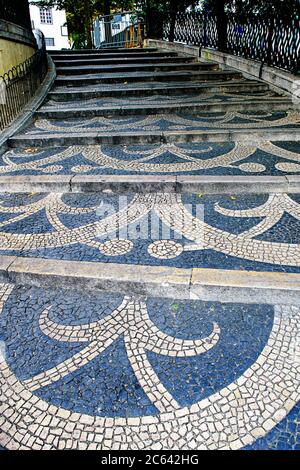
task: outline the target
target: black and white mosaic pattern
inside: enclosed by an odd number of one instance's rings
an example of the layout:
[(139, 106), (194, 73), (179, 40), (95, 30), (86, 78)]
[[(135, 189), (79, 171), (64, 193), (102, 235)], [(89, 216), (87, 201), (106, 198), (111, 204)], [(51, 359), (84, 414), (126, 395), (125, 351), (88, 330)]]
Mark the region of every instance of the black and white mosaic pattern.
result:
[[(0, 336), (1, 340), (0, 375), (2, 400), (0, 444), (11, 449), (240, 449), (261, 440), (276, 444), (277, 428), (281, 421), (289, 420), (289, 414), (299, 399), (299, 307), (289, 305), (221, 304), (211, 302), (124, 298), (114, 294), (94, 294), (44, 290), (0, 284)], [(290, 435), (286, 434), (285, 448), (289, 448)]]
[(2, 194), (0, 209), (0, 254), (70, 260), (183, 267), (224, 268), (292, 272), (300, 272), (299, 218), (299, 196), (286, 194), (223, 196), (184, 195), (168, 193), (141, 194), (122, 197), (84, 194), (79, 195), (50, 193), (38, 195), (22, 194), (14, 195)]
[(16, 174), (29, 175), (89, 174), (93, 175), (124, 175), (128, 174), (139, 175), (157, 174), (186, 175), (269, 175), (296, 174), (300, 172), (299, 142), (267, 142), (253, 144), (225, 142), (221, 143), (210, 143), (143, 145), (120, 146), (96, 145), (47, 148), (40, 148), (30, 147), (26, 149), (9, 150), (0, 159), (0, 175), (12, 175)]

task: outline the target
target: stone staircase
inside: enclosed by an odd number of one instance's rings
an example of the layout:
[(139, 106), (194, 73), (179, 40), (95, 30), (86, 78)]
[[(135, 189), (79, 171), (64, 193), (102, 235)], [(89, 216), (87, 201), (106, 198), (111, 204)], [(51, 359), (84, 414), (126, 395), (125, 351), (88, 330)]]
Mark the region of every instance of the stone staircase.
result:
[[(33, 126), (11, 140), (11, 147), (34, 146), (62, 146), (106, 143), (121, 144), (176, 143), (231, 140), (265, 140), (266, 133), (268, 139), (279, 140), (294, 140), (298, 132), (298, 117), (291, 112), (291, 100), (286, 96), (276, 94), (264, 83), (254, 80), (247, 80), (239, 72), (232, 70), (221, 70), (217, 64), (198, 61), (193, 57), (181, 56), (171, 52), (159, 52), (152, 49), (136, 49), (140, 52), (107, 52), (57, 53), (53, 54), (58, 74), (53, 91), (49, 95), (48, 101), (37, 113), (37, 119)], [(289, 134), (282, 131), (288, 126)]]
[[(104, 50), (58, 51), (51, 53), (57, 72), (55, 84), (29, 126), (9, 140), (10, 149), (0, 158), (0, 312), (0, 336), (7, 346), (6, 358), (0, 364), (0, 380), (10, 405), (1, 425), (0, 445), (9, 448), (54, 449), (262, 449), (295, 448), (300, 444), (289, 429), (299, 420), (299, 362), (294, 347), (299, 338), (300, 196), (300, 149), (299, 145), (300, 117), (289, 96), (261, 81), (246, 78), (240, 72), (182, 54), (153, 48)], [(13, 409), (16, 422), (9, 420)]]

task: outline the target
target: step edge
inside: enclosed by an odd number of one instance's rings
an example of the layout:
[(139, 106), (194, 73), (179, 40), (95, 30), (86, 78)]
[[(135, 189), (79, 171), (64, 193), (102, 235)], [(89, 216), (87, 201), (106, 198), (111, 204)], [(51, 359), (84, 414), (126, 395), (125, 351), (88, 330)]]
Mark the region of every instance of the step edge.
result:
[(62, 174), (64, 175), (38, 175), (14, 176), (0, 175), (0, 192), (9, 192), (13, 193), (28, 192), (43, 193), (54, 192), (77, 193), (92, 193), (99, 192), (105, 194), (116, 194), (166, 192), (170, 193), (187, 194), (199, 193), (208, 195), (215, 194), (241, 194), (287, 193), (291, 194), (300, 193), (300, 175), (285, 175), (275, 176), (271, 175), (257, 176), (240, 175), (236, 176), (200, 175), (167, 175), (163, 174), (119, 175), (109, 174), (95, 175)]
[(161, 297), (226, 302), (231, 304), (233, 297), (235, 302), (273, 304), (279, 303), (294, 304), (299, 301), (300, 285), (300, 275), (296, 273), (262, 272), (256, 271), (220, 270), (205, 268), (181, 268), (141, 265), (127, 265), (121, 264), (58, 260), (38, 258), (16, 257), (0, 255), (0, 279), (11, 282), (15, 284), (67, 288), (71, 289), (82, 288), (94, 291), (106, 291), (131, 292), (138, 295), (151, 295), (151, 297)]

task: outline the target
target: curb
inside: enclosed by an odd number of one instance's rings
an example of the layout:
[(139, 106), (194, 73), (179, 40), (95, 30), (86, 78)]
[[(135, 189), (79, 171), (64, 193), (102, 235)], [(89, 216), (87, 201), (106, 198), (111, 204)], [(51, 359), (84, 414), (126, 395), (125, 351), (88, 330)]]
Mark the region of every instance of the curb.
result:
[(130, 265), (106, 263), (81, 262), (7, 256), (0, 256), (0, 279), (20, 285), (29, 285), (50, 288), (83, 289), (101, 291), (116, 291), (121, 293), (145, 296), (196, 300), (215, 301), (229, 303), (234, 299), (235, 302), (250, 303), (279, 303), (295, 305), (299, 303), (300, 289), (300, 274), (266, 272), (205, 269), (182, 269), (169, 267), (138, 265)]
[(134, 175), (36, 175), (34, 176), (0, 176), (0, 192), (9, 192), (13, 193), (24, 192), (46, 193), (50, 192), (69, 193), (93, 193), (97, 192), (111, 194), (138, 193), (154, 193), (158, 192), (171, 193), (179, 193), (226, 194), (231, 193), (235, 194), (268, 193), (300, 193), (300, 175), (274, 176), (188, 176), (148, 175), (142, 176)]

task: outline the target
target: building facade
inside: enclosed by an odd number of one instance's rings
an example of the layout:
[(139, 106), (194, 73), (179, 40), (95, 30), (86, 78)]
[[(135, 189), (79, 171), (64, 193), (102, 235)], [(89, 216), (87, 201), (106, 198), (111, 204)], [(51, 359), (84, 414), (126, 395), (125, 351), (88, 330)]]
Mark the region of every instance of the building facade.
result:
[(68, 36), (68, 30), (66, 24), (66, 14), (64, 10), (59, 10), (55, 8), (42, 8), (34, 4), (30, 4), (30, 11), (32, 30), (41, 30), (45, 37), (46, 46), (48, 50), (54, 50), (69, 49), (70, 47)]

